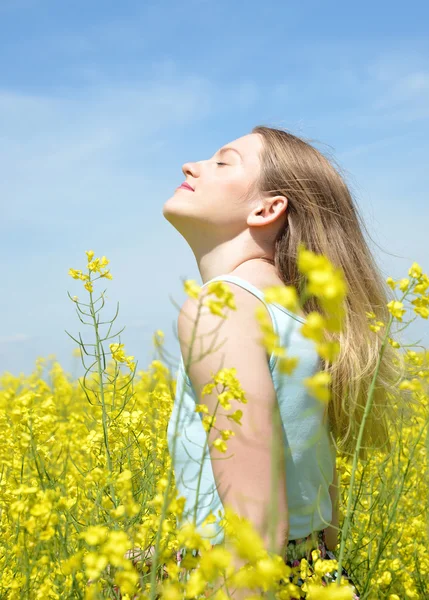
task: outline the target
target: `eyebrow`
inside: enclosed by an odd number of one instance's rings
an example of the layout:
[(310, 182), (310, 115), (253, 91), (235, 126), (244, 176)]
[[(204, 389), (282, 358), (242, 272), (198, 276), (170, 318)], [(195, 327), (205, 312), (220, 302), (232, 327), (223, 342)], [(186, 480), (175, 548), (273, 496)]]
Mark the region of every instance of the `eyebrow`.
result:
[(242, 158), (242, 157), (238, 150), (232, 147), (225, 147), (221, 149), (220, 149), (218, 153), (221, 154), (222, 154), (229, 150), (236, 152), (240, 158), (241, 160)]

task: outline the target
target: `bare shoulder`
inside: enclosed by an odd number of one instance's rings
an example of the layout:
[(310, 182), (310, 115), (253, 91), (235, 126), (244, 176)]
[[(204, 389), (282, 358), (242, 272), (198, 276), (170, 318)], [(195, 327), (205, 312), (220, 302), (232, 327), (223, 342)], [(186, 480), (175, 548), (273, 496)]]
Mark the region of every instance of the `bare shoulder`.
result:
[(226, 315), (226, 319), (212, 313), (208, 307), (203, 304), (205, 298), (211, 297), (216, 300), (216, 296), (208, 294), (208, 289), (203, 287), (197, 299), (188, 297), (182, 305), (178, 318), (178, 333), (181, 345), (188, 345), (193, 341), (199, 349), (205, 339), (205, 346), (217, 340), (221, 342), (225, 337), (234, 337), (242, 343), (244, 349), (248, 343), (260, 343), (262, 335), (259, 323), (256, 317), (256, 308), (263, 305), (259, 299), (248, 291), (237, 285), (229, 282), (224, 282), (230, 289), (234, 296), (236, 310), (224, 307), (221, 311)]
[[(257, 288), (262, 292), (268, 288), (275, 287), (282, 287), (286, 285), (285, 283), (275, 271), (265, 272), (264, 273), (258, 272), (237, 273), (238, 276), (247, 281)], [(306, 316), (303, 310), (300, 308), (296, 310), (295, 314), (303, 318), (307, 317)]]
[(238, 285), (230, 282), (224, 282), (230, 289), (234, 296), (236, 309), (231, 309), (227, 307), (222, 308), (222, 312), (226, 315), (226, 319), (214, 314), (204, 303), (205, 298), (210, 298), (217, 299), (215, 295), (209, 293), (207, 288), (202, 288), (198, 298), (189, 297), (184, 301), (179, 314), (178, 321), (183, 325), (188, 322), (187, 328), (192, 321), (198, 318), (198, 328), (204, 329), (206, 323), (210, 327), (216, 323), (222, 323), (228, 321), (238, 324), (243, 323), (250, 327), (257, 325), (255, 314), (256, 307), (262, 304), (258, 298)]

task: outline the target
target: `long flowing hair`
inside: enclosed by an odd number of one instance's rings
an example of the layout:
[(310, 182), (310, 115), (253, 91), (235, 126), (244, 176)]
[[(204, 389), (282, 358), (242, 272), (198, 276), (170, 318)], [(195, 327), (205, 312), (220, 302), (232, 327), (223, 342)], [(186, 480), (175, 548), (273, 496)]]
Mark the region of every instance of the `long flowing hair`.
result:
[[(255, 126), (251, 132), (262, 135), (261, 172), (255, 188), (259, 191), (271, 195), (285, 195), (288, 199), (285, 224), (279, 231), (275, 241), (275, 267), (285, 285), (294, 285), (300, 294), (305, 283), (297, 267), (297, 252), (299, 243), (303, 242), (308, 250), (325, 255), (334, 266), (342, 268), (349, 291), (346, 299), (344, 324), (341, 333), (328, 335), (328, 339), (339, 341), (341, 349), (339, 357), (331, 364), (321, 359), (322, 370), (330, 371), (332, 377), (330, 401), (328, 411), (331, 434), (339, 453), (351, 454), (355, 451), (357, 437), (380, 352), (385, 328), (375, 332), (370, 329), (366, 312), (373, 312), (377, 319), (387, 325), (390, 315), (386, 305), (394, 297), (379, 270), (362, 233), (366, 228), (338, 166), (333, 158), (329, 159), (307, 141), (281, 128)], [(380, 363), (370, 415), (366, 422), (360, 458), (366, 459), (371, 448), (391, 452), (390, 434), (402, 396), (398, 389), (398, 383), (404, 374), (404, 361), (400, 352), (387, 343)], [(311, 298), (302, 306), (304, 314), (314, 311), (323, 312), (316, 298)]]

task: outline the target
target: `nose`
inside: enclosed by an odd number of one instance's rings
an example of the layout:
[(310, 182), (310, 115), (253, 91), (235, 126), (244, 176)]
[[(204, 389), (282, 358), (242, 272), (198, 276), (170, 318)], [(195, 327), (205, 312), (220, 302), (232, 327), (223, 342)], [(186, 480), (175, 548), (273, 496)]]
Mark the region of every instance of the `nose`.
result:
[(189, 163), (185, 163), (182, 167), (182, 172), (183, 172), (185, 176), (191, 174), (194, 178), (196, 175), (197, 170), (196, 166), (196, 163), (192, 162), (187, 162)]

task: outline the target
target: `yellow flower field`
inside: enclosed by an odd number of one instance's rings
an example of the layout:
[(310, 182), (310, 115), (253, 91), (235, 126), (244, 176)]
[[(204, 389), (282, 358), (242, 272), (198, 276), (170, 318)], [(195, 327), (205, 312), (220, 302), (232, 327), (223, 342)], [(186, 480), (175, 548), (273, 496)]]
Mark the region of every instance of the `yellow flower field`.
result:
[[(289, 582), (289, 575), (306, 580), (301, 591), (308, 600), (353, 599), (346, 582), (324, 588), (320, 578), (332, 564), (319, 558), (313, 571), (305, 559), (294, 573), (281, 558), (267, 550), (250, 524), (228, 510), (225, 525), (231, 545), (211, 548), (190, 523), (178, 530), (175, 519), (183, 512), (184, 501), (177, 493), (165, 435), (176, 392), (175, 374), (163, 359), (163, 333), (157, 330), (153, 339), (161, 357), (139, 371), (133, 356), (127, 356), (124, 343), (112, 341), (114, 333), (102, 331), (98, 312), (104, 307), (104, 294), (96, 301), (97, 279), (112, 279), (106, 257), (94, 259), (94, 251), (87, 251), (87, 273), (70, 268), (70, 277), (82, 281), (86, 300), (71, 296), (81, 319), (91, 324), (94, 343), (83, 345), (77, 336), (71, 336), (79, 346), (75, 352), (81, 357), (87, 373), (74, 382), (53, 357), (38, 360), (33, 374), (16, 376), (4, 372), (0, 377), (0, 597), (7, 599), (123, 598), (176, 600), (209, 597), (221, 600), (228, 599), (228, 582), (255, 590), (252, 598), (293, 598), (300, 588)], [(401, 348), (404, 372), (400, 382), (395, 426), (390, 431), (391, 450), (387, 454), (375, 448), (362, 460), (359, 453), (362, 438), (357, 438), (355, 455), (339, 454), (337, 465), (341, 478), (341, 537), (335, 554), (359, 587), (361, 598), (397, 600), (429, 598), (429, 427), (429, 351)], [(302, 333), (314, 341), (321, 356), (333, 362), (340, 351), (335, 335), (342, 327), (341, 304), (347, 291), (339, 274), (326, 260), (302, 249), (300, 267), (309, 280), (307, 293), (318, 297), (326, 310), (324, 319), (314, 312), (308, 320)], [(387, 284), (402, 295), (389, 304), (390, 323), (380, 322), (374, 314), (368, 314), (368, 326), (375, 336), (383, 333), (387, 347), (394, 349), (400, 346), (390, 331), (391, 322), (402, 322), (408, 309), (419, 318), (429, 318), (428, 277), (415, 262), (404, 279), (396, 282), (389, 278)], [(232, 368), (221, 371), (207, 386), (224, 385), (218, 402), (236, 424), (246, 407)], [(206, 305), (223, 319), (225, 309), (234, 309), (233, 298), (225, 284), (211, 287)], [(259, 314), (266, 347), (280, 355), (285, 372), (292, 373), (296, 364), (278, 345), (270, 326)], [(330, 403), (329, 374), (320, 372), (304, 384), (322, 402)], [(301, 300), (292, 290), (269, 290), (271, 299), (293, 309)], [(201, 549), (201, 558), (188, 555), (180, 569), (174, 559), (180, 547)], [(215, 444), (218, 453), (225, 453), (231, 431), (223, 430)], [(190, 297), (199, 298), (199, 287), (189, 280), (183, 287)], [(232, 566), (234, 552), (248, 564), (237, 573)], [(206, 430), (215, 425), (215, 415), (203, 415)], [(133, 560), (132, 549), (141, 551), (140, 560)], [(205, 414), (207, 407), (200, 403), (196, 410)], [(48, 384), (41, 376), (48, 367)]]

